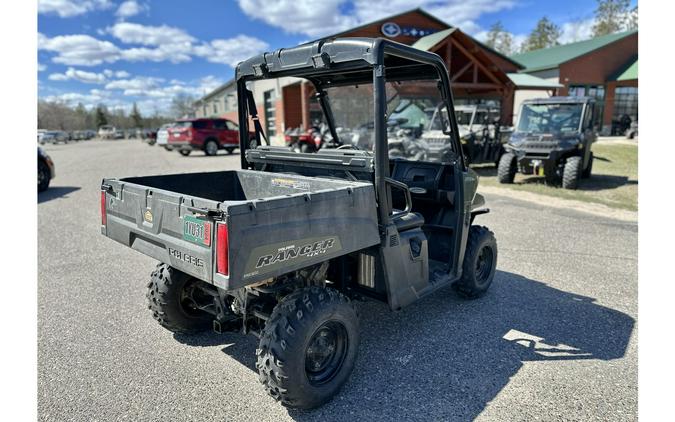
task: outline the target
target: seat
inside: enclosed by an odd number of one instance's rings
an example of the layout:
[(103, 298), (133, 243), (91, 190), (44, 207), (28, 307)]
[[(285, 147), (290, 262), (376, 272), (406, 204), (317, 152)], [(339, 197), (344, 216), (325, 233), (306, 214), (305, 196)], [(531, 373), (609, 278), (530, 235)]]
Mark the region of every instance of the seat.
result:
[(399, 233), (403, 231), (412, 229), (417, 228), (421, 228), (425, 222), (424, 218), (421, 214), (414, 212), (409, 212), (407, 213), (393, 218), (393, 222), (395, 225)]

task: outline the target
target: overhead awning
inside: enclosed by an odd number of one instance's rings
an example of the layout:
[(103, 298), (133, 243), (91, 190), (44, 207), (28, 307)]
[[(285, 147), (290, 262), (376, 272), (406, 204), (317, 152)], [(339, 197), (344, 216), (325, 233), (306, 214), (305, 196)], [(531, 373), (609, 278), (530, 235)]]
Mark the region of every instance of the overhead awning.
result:
[(507, 75), (512, 82), (513, 82), (517, 89), (545, 89), (550, 90), (564, 87), (560, 83), (540, 78), (529, 74), (523, 73), (508, 73)]
[(612, 77), (610, 80), (620, 81), (637, 80), (638, 78), (638, 59), (636, 58), (630, 62)]

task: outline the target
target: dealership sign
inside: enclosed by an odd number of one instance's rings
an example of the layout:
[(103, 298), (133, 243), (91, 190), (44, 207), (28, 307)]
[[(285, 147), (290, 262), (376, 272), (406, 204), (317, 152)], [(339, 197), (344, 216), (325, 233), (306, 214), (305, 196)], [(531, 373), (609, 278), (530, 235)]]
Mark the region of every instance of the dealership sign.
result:
[(435, 29), (427, 29), (412, 27), (402, 27), (397, 24), (393, 22), (386, 22), (381, 26), (381, 30), (382, 34), (389, 38), (393, 38), (397, 37), (401, 35), (413, 37), (423, 37), (431, 34), (438, 31)]

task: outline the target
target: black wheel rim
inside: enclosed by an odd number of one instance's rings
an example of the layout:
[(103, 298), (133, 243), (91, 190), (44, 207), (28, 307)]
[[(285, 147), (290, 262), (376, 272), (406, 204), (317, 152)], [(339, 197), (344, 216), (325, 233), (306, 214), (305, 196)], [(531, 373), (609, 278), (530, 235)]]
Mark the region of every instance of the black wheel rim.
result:
[(340, 370), (342, 366), (346, 356), (348, 348), (348, 340), (347, 331), (342, 323), (335, 321), (327, 321), (316, 330), (309, 342), (305, 352), (305, 371), (310, 384), (315, 385), (325, 384), (334, 378)]
[(484, 246), (480, 251), (477, 258), (476, 263), (476, 278), (477, 284), (481, 285), (487, 282), (491, 273), (494, 256), (492, 248), (488, 246)]

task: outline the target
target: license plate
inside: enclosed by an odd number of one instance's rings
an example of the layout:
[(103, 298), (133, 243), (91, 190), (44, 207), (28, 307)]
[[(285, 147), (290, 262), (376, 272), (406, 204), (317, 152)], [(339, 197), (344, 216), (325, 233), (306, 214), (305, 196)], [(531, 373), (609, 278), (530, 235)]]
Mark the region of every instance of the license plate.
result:
[(211, 231), (212, 226), (211, 222), (203, 220), (190, 216), (184, 216), (183, 229), (183, 238), (188, 241), (209, 247), (211, 243)]

